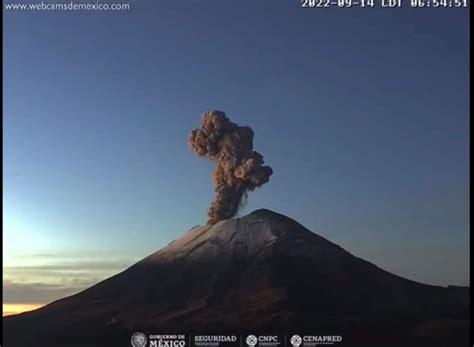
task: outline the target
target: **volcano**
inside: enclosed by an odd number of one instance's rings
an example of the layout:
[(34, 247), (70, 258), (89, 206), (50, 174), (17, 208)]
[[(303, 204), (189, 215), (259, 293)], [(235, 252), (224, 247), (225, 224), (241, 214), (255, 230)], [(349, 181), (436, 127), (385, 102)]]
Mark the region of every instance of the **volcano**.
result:
[(429, 346), (433, 345), (466, 346), (469, 340), (469, 288), (453, 286), (443, 287), (423, 284), (397, 276), (351, 254), (339, 246), (312, 232), (288, 217), (262, 208), (242, 218), (226, 220), (213, 225), (194, 227), (180, 238), (140, 261), (124, 271), (77, 294), (51, 303), (37, 310), (4, 318), (4, 347), (40, 346), (88, 346), (130, 346), (130, 336), (138, 330), (147, 334), (171, 333), (244, 334), (257, 333), (341, 335), (344, 343), (354, 346)]

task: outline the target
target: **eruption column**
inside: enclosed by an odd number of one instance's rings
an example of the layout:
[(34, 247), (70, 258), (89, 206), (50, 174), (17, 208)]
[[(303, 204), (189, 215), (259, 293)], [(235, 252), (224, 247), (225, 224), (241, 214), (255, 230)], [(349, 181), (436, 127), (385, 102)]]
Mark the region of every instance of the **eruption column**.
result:
[(263, 155), (253, 150), (253, 130), (247, 126), (242, 127), (230, 121), (222, 111), (212, 111), (203, 114), (201, 122), (201, 128), (192, 130), (189, 136), (189, 142), (196, 155), (205, 157), (215, 162), (217, 166), (213, 174), (213, 179), (216, 195), (208, 211), (208, 224), (214, 224), (221, 220), (228, 219), (234, 216), (238, 210), (243, 197), (250, 191), (268, 182), (273, 172), (272, 167), (264, 165)]

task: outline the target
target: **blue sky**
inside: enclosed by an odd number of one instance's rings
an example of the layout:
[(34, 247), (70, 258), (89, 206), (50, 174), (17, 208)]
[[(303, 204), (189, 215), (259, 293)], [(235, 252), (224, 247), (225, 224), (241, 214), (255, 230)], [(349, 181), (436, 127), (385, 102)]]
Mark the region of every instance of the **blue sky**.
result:
[[(24, 295), (4, 295), (4, 302), (42, 303), (87, 286), (120, 270), (172, 241), (197, 224), (205, 224), (207, 209), (214, 195), (211, 179), (214, 164), (195, 156), (187, 144), (188, 131), (199, 126), (201, 113), (214, 109), (224, 110), (234, 122), (255, 129), (255, 148), (275, 170), (270, 182), (251, 194), (241, 216), (261, 206), (286, 214), (353, 253), (401, 276), (432, 284), (469, 284), (469, 190), (468, 11), (460, 9), (302, 9), (297, 1), (157, 1), (131, 1), (130, 12), (4, 12), (4, 290), (24, 286)], [(63, 291), (46, 290), (53, 284)], [(46, 287), (45, 296), (37, 294)]]

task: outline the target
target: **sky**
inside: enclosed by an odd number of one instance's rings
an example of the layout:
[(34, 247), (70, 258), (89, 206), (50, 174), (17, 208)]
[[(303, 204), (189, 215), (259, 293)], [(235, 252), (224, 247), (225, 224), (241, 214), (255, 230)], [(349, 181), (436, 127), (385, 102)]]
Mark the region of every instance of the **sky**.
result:
[(263, 207), (285, 214), (354, 254), (400, 276), (435, 285), (469, 285), (469, 32), (469, 11), (462, 9), (321, 9), (301, 8), (298, 1), (282, 0), (197, 1), (143, 0), (130, 2), (130, 11), (4, 11), (4, 47), (3, 296), (4, 314), (30, 309), (77, 292), (120, 271), (179, 237), (196, 224), (206, 224), (206, 211), (214, 196), (211, 178), (213, 163), (195, 156), (186, 141), (191, 130), (200, 126), (201, 113), (221, 109), (237, 124), (251, 126), (255, 132), (254, 145), (274, 171), (269, 183), (251, 193), (239, 216)]

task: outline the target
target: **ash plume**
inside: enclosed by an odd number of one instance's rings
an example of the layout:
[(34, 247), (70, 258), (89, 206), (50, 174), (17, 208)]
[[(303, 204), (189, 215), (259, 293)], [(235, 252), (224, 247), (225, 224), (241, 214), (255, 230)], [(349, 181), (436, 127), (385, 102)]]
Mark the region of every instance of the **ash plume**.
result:
[(205, 157), (215, 162), (217, 166), (213, 174), (213, 180), (216, 196), (208, 211), (208, 224), (214, 224), (221, 220), (229, 219), (237, 213), (242, 199), (248, 191), (252, 191), (269, 181), (269, 179), (273, 172), (272, 167), (264, 165), (263, 155), (253, 150), (253, 142), (254, 132), (250, 127), (237, 125), (229, 120), (222, 111), (212, 111), (203, 114), (201, 121), (201, 128), (192, 130), (189, 136), (189, 143), (196, 155)]

